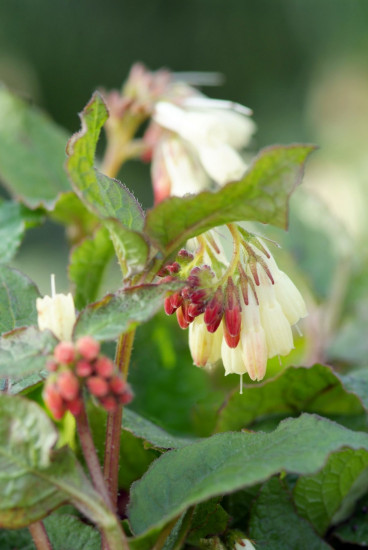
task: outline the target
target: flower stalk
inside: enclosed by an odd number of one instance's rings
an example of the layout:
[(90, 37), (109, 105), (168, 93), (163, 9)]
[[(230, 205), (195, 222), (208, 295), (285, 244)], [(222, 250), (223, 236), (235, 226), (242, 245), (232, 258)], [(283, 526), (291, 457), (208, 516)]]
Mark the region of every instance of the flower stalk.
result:
[(34, 543), (37, 550), (52, 550), (52, 545), (42, 521), (38, 521), (29, 525), (28, 528), (32, 537)]

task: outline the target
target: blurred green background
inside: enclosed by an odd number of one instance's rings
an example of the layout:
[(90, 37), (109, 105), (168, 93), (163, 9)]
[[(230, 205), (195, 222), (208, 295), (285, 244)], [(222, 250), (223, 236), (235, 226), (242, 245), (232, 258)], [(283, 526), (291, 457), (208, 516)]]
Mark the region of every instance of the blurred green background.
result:
[[(166, 67), (174, 71), (206, 71), (219, 73), (223, 78), (221, 85), (202, 88), (207, 95), (236, 101), (252, 108), (258, 131), (251, 146), (252, 152), (272, 143), (313, 142), (320, 147), (308, 164), (303, 186), (293, 196), (291, 207), (291, 231), (287, 234), (271, 231), (270, 236), (280, 241), (285, 248), (278, 261), (301, 287), (309, 302), (310, 316), (304, 329), (309, 341), (316, 342), (308, 356), (310, 362), (321, 357), (319, 346), (337, 361), (363, 363), (368, 352), (366, 333), (368, 326), (367, 270), (368, 258), (366, 213), (368, 208), (368, 32), (368, 2), (363, 0), (189, 0), (182, 2), (171, 0), (57, 0), (3, 0), (0, 4), (0, 78), (11, 90), (42, 108), (71, 134), (79, 129), (78, 114), (96, 88), (120, 88), (134, 62), (140, 61), (153, 70)], [(58, 292), (67, 290), (68, 249), (62, 227), (49, 222), (44, 226), (30, 230), (13, 264), (28, 274), (38, 285), (42, 293), (49, 293), (49, 273), (56, 272)], [(120, 177), (147, 208), (152, 202), (149, 167), (134, 160), (123, 166)], [(105, 289), (118, 284), (117, 271), (114, 267)]]

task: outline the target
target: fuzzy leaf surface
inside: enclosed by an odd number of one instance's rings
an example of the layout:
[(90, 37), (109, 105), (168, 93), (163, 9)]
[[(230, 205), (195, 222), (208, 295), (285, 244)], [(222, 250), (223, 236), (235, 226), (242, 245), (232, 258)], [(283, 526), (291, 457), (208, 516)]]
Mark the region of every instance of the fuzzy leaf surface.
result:
[(298, 513), (312, 523), (318, 533), (323, 535), (332, 523), (338, 523), (346, 519), (352, 512), (357, 501), (368, 489), (368, 452), (362, 449), (358, 450), (345, 449), (332, 455), (323, 469), (315, 475), (300, 477), (297, 482), (293, 494)]
[(96, 91), (80, 115), (83, 128), (69, 140), (67, 148), (68, 159), (66, 165), (74, 189), (77, 194), (90, 210), (102, 219), (109, 218), (116, 218), (127, 228), (139, 231), (143, 228), (143, 212), (138, 202), (129, 190), (119, 181), (108, 177), (94, 168), (96, 146), (103, 125), (108, 117), (108, 112), (105, 104), (100, 94)]
[(322, 540), (314, 531), (310, 524), (298, 516), (289, 495), (278, 478), (273, 478), (264, 484), (252, 508), (249, 526), (249, 536), (256, 541), (257, 550), (264, 550), (272, 548), (272, 550), (322, 550), (327, 550), (332, 548)]
[(150, 284), (132, 287), (120, 291), (115, 294), (109, 294), (100, 301), (90, 305), (80, 313), (74, 331), (74, 336), (79, 337), (83, 335), (90, 335), (99, 340), (114, 340), (122, 333), (131, 330), (137, 325), (146, 321), (152, 317), (159, 309), (162, 306), (164, 297), (168, 291), (180, 288), (180, 283), (172, 282), (174, 283)]
[(57, 440), (58, 434), (52, 422), (45, 413), (37, 404), (17, 396), (0, 395), (0, 490), (2, 497), (0, 504), (0, 527), (17, 528), (26, 526), (33, 522), (43, 518), (60, 505), (68, 501), (72, 503), (90, 519), (100, 525), (111, 525), (111, 513), (107, 511), (99, 496), (94, 490), (72, 452), (66, 447), (55, 452), (52, 450)]
[(187, 437), (174, 436), (150, 421), (128, 408), (125, 408), (123, 418), (123, 429), (132, 433), (137, 437), (144, 440), (153, 446), (159, 449), (165, 449), (180, 448), (194, 442), (196, 439), (185, 438)]
[(344, 542), (357, 545), (363, 547), (368, 547), (368, 524), (367, 520), (368, 502), (368, 497), (367, 495), (362, 499), (360, 500), (354, 513), (348, 521), (337, 527), (334, 531), (334, 536)]
[(70, 185), (64, 170), (65, 154), (65, 147), (68, 137), (65, 131), (59, 127), (37, 108), (26, 103), (1, 86), (0, 91), (0, 179), (12, 195), (18, 198), (32, 209), (42, 206), (47, 209), (52, 210), (59, 193), (70, 190)]
[(85, 236), (91, 235), (99, 223), (99, 219), (89, 210), (86, 207), (77, 195), (72, 191), (68, 191), (60, 195), (54, 209), (51, 214), (51, 218), (65, 225), (73, 227), (73, 240), (78, 241)]
[(174, 451), (167, 452), (153, 464), (143, 478), (132, 486), (129, 512), (130, 522), (135, 533), (140, 534), (146, 531), (158, 529), (193, 505), (218, 495), (229, 493), (260, 482), (283, 470), (299, 474), (311, 474), (321, 469), (328, 455), (346, 446), (356, 449), (363, 448), (368, 449), (368, 434), (354, 432), (330, 421), (314, 415), (304, 414), (296, 419), (289, 419), (281, 423), (275, 431), (270, 433), (223, 433)]
[(237, 430), (251, 426), (254, 430), (257, 418), (275, 417), (278, 422), (283, 416), (296, 415), (303, 411), (337, 418), (341, 421), (342, 416), (348, 421), (364, 415), (364, 410), (358, 397), (349, 393), (350, 389), (343, 386), (343, 377), (338, 377), (330, 367), (318, 364), (311, 367), (290, 367), (281, 372), (278, 376), (256, 385), (250, 385), (245, 387), (246, 400), (237, 390), (231, 394), (219, 413), (217, 425), (217, 431)]
[(37, 323), (36, 299), (40, 294), (36, 286), (27, 276), (15, 269), (5, 266), (0, 266), (0, 333), (10, 331), (16, 328)]
[(39, 211), (30, 211), (22, 204), (11, 201), (0, 202), (0, 263), (4, 264), (9, 262), (14, 256), (24, 236), (26, 228), (36, 225), (41, 221), (42, 217)]
[(204, 192), (194, 196), (180, 197), (172, 197), (160, 203), (153, 209), (147, 213), (145, 230), (155, 245), (166, 254), (173, 252), (188, 239), (197, 235), (215, 226), (219, 226), (227, 223), (246, 220), (272, 224), (283, 228), (287, 228), (288, 214), (288, 203), (289, 197), (294, 188), (301, 180), (305, 162), (314, 147), (305, 145), (295, 145), (291, 146), (277, 146), (263, 150), (254, 161), (242, 180), (225, 185), (222, 189), (216, 192)]
[(108, 230), (104, 227), (100, 227), (95, 233), (93, 237), (87, 238), (74, 248), (71, 253), (69, 267), (69, 279), (75, 286), (74, 302), (77, 309), (82, 309), (88, 304), (96, 300), (105, 270), (109, 262), (114, 255), (114, 250)]
[(35, 373), (39, 373), (45, 369), (48, 356), (52, 353), (54, 348), (58, 341), (54, 335), (48, 330), (40, 331), (33, 326), (16, 329), (3, 335), (0, 339), (0, 378), (8, 378), (14, 380), (21, 378), (25, 378)]

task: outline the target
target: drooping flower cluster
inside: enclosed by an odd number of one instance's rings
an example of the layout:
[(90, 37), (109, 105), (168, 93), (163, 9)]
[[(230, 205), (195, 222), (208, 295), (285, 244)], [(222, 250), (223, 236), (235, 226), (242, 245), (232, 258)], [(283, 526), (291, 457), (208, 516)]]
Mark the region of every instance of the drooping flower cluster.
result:
[(100, 344), (91, 337), (86, 336), (77, 340), (76, 344), (69, 342), (61, 342), (56, 345), (53, 356), (48, 363), (49, 376), (45, 384), (43, 395), (45, 403), (56, 419), (60, 420), (68, 409), (75, 417), (79, 415), (83, 407), (82, 394), (84, 387), (96, 399), (99, 404), (109, 412), (113, 411), (121, 404), (128, 404), (132, 399), (132, 393), (129, 386), (117, 371), (113, 361), (100, 353)]
[[(267, 246), (258, 238), (248, 233), (238, 226), (231, 223), (229, 227), (234, 241), (234, 250), (231, 262), (226, 262), (220, 244), (215, 241), (212, 234), (204, 234), (199, 237), (200, 246), (195, 255), (186, 251), (180, 251), (176, 262), (166, 267), (171, 276), (180, 276), (186, 280), (186, 285), (182, 290), (167, 297), (165, 303), (166, 314), (176, 313), (179, 324), (183, 329), (189, 327), (189, 343), (192, 356), (195, 364), (202, 367), (210, 365), (222, 358), (226, 374), (234, 373), (242, 375), (247, 372), (252, 380), (260, 380), (264, 377), (268, 358), (278, 355), (287, 355), (293, 347), (293, 337), (291, 327), (307, 314), (304, 301), (300, 293), (287, 275), (279, 269)], [(186, 262), (179, 263), (184, 257)], [(208, 263), (203, 264), (204, 258)]]

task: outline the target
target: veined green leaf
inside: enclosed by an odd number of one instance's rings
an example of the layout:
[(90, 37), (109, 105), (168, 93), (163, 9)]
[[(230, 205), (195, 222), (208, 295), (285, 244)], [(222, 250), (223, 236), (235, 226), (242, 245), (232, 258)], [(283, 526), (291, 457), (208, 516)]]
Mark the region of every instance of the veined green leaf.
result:
[(265, 550), (269, 549), (276, 550), (327, 550), (332, 548), (327, 544), (316, 534), (311, 525), (297, 515), (290, 497), (278, 478), (273, 478), (265, 483), (253, 505), (249, 525), (249, 536), (256, 541), (257, 550)]
[(314, 475), (300, 477), (296, 484), (293, 494), (298, 513), (312, 523), (317, 532), (323, 535), (329, 527), (331, 523), (336, 524), (346, 519), (352, 512), (358, 499), (362, 497), (368, 490), (368, 451), (364, 449), (357, 450), (345, 449), (330, 456), (323, 470)]
[(0, 179), (9, 190), (12, 195), (18, 198), (32, 209), (41, 206), (51, 210), (54, 205), (59, 193), (69, 190), (70, 186), (63, 167), (65, 160), (65, 146), (67, 142), (67, 134), (35, 107), (28, 104), (15, 96), (1, 85), (0, 90)]
[(36, 286), (28, 277), (17, 270), (6, 266), (0, 266), (0, 333), (10, 331), (16, 328), (37, 323), (36, 298), (40, 296), (39, 292)]
[(90, 303), (96, 300), (105, 270), (109, 262), (114, 255), (114, 248), (108, 230), (104, 227), (100, 227), (95, 233), (93, 237), (88, 237), (74, 248), (71, 253), (69, 267), (69, 279), (75, 286), (74, 300), (76, 308), (80, 310)]
[(96, 147), (101, 129), (108, 117), (108, 112), (105, 104), (100, 94), (96, 91), (80, 115), (83, 128), (69, 140), (67, 147), (68, 159), (66, 165), (74, 190), (90, 210), (102, 219), (109, 218), (116, 218), (127, 228), (137, 231), (143, 230), (143, 212), (138, 202), (131, 193), (122, 183), (99, 172), (94, 166)]
[(355, 449), (368, 449), (368, 434), (354, 432), (330, 421), (314, 415), (304, 414), (296, 419), (289, 419), (281, 423), (275, 431), (270, 433), (223, 433), (176, 450), (167, 452), (155, 462), (141, 480), (132, 485), (129, 513), (130, 521), (135, 533), (140, 534), (147, 531), (155, 531), (182, 513), (186, 508), (215, 496), (231, 492), (258, 483), (283, 470), (299, 474), (312, 474), (322, 468), (328, 456), (346, 446)]
[(295, 186), (300, 182), (303, 172), (305, 162), (310, 153), (314, 150), (314, 146), (301, 145), (277, 146), (263, 150), (255, 160), (241, 181), (226, 184), (222, 189), (216, 192), (204, 192), (194, 196), (188, 196), (183, 198), (173, 197), (164, 201), (148, 212), (145, 226), (146, 232), (153, 242), (167, 255), (173, 252), (188, 239), (197, 235), (213, 227), (232, 222), (246, 220), (272, 224), (283, 228), (287, 227), (289, 197)]
[(173, 282), (160, 284), (150, 284), (132, 287), (119, 291), (115, 294), (107, 294), (102, 300), (88, 306), (79, 315), (74, 331), (74, 336), (78, 337), (89, 334), (98, 340), (114, 340), (122, 333), (132, 329), (137, 325), (146, 321), (152, 317), (159, 309), (162, 304), (167, 292), (180, 288), (181, 283)]
[[(16, 396), (0, 395), (0, 491), (2, 496), (0, 504), (0, 526), (7, 528), (19, 528), (43, 518), (60, 505), (69, 501), (100, 527), (105, 528), (105, 532), (112, 536), (111, 541), (119, 541), (121, 530), (116, 518), (106, 507), (100, 496), (93, 488), (72, 452), (66, 447), (55, 452), (52, 450), (57, 440), (58, 435), (55, 427), (44, 411), (35, 403)], [(114, 550), (122, 547), (114, 544)]]

